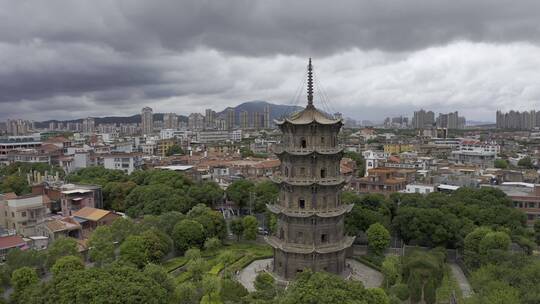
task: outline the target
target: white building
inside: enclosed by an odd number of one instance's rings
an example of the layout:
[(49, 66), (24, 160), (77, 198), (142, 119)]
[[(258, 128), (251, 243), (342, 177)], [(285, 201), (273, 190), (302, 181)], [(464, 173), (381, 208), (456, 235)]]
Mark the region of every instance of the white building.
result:
[(435, 192), (435, 186), (433, 185), (413, 184), (408, 184), (404, 190), (401, 192), (406, 193), (411, 193), (428, 194), (434, 192)]
[(365, 176), (368, 176), (368, 170), (382, 166), (383, 166), (383, 164), (387, 159), (390, 155), (389, 153), (383, 151), (379, 151), (367, 150), (362, 153), (363, 156), (365, 160)]
[(112, 153), (114, 154), (109, 154), (101, 156), (103, 160), (103, 166), (107, 169), (121, 170), (128, 174), (130, 174), (134, 171), (138, 169), (142, 166), (142, 155), (138, 153)]

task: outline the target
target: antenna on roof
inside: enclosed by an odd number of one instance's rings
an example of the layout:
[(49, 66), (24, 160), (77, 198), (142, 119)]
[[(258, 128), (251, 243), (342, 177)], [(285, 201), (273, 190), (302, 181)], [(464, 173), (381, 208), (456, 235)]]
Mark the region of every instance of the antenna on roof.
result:
[(308, 82), (307, 86), (308, 92), (307, 90), (308, 95), (307, 96), (308, 102), (308, 106), (312, 106), (313, 104), (313, 71), (312, 62), (311, 58), (309, 58), (308, 71)]

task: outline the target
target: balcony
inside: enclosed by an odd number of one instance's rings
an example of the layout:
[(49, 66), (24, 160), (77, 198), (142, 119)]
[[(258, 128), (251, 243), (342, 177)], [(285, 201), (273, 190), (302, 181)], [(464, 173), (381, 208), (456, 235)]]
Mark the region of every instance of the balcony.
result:
[(321, 254), (334, 252), (341, 251), (352, 246), (355, 238), (351, 236), (344, 236), (342, 240), (338, 242), (319, 245), (309, 244), (288, 243), (280, 239), (275, 236), (270, 236), (265, 238), (268, 244), (274, 248), (290, 253), (306, 254), (317, 253)]
[(267, 204), (266, 206), (270, 212), (277, 214), (283, 214), (290, 217), (307, 217), (316, 216), (322, 218), (326, 218), (340, 216), (351, 211), (354, 205), (342, 205), (336, 208), (322, 209), (307, 209), (309, 210), (301, 209), (295, 209), (289, 208), (276, 204)]
[(295, 155), (308, 155), (314, 152), (320, 154), (328, 155), (340, 153), (344, 149), (341, 147), (315, 146), (305, 147), (307, 148), (296, 147), (280, 144), (272, 145), (272, 149), (275, 154), (289, 153)]
[(326, 186), (330, 186), (339, 185), (347, 182), (347, 178), (343, 176), (331, 177), (324, 178), (302, 177), (286, 177), (273, 175), (271, 178), (272, 181), (279, 184), (285, 183), (296, 186), (307, 186), (315, 184)]

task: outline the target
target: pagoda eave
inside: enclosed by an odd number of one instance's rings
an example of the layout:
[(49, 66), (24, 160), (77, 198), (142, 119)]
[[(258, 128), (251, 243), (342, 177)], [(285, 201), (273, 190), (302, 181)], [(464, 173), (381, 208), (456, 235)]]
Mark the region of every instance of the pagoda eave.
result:
[(272, 247), (279, 250), (289, 253), (304, 254), (314, 254), (312, 253), (325, 254), (339, 252), (351, 247), (356, 237), (349, 236), (345, 236), (341, 242), (322, 246), (312, 245), (291, 244), (286, 243), (274, 236), (265, 237), (265, 241)]
[(289, 209), (279, 205), (275, 204), (267, 204), (266, 206), (269, 211), (275, 214), (282, 214), (289, 217), (296, 217), (307, 218), (311, 217), (326, 218), (336, 217), (348, 213), (352, 211), (353, 206), (352, 204), (342, 205), (339, 209), (328, 210), (300, 211)]

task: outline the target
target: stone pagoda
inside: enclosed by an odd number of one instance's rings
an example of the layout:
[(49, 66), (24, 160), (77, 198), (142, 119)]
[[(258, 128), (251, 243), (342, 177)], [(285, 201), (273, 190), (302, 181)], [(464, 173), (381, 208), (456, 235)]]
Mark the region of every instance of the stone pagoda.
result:
[(278, 222), (275, 235), (268, 237), (267, 242), (274, 248), (273, 270), (278, 276), (287, 280), (292, 279), (306, 268), (315, 271), (325, 271), (341, 275), (345, 269), (346, 252), (353, 242), (354, 238), (345, 235), (344, 224), (345, 215), (352, 210), (352, 205), (343, 205), (341, 199), (341, 192), (346, 180), (340, 173), (340, 161), (344, 152), (338, 143), (338, 134), (343, 123), (341, 119), (336, 119), (330, 115), (318, 110), (313, 104), (313, 70), (310, 58), (308, 68), (307, 97), (307, 106), (302, 110), (276, 123), (283, 133), (281, 144), (276, 146), (274, 151), (281, 161), (281, 175), (273, 176), (273, 181), (279, 185), (279, 201), (275, 204), (270, 204), (266, 207), (277, 216)]

